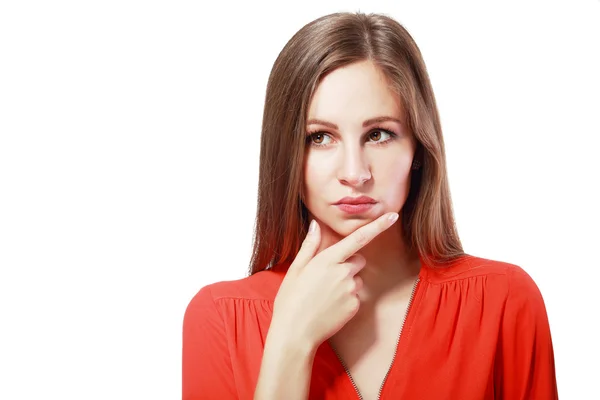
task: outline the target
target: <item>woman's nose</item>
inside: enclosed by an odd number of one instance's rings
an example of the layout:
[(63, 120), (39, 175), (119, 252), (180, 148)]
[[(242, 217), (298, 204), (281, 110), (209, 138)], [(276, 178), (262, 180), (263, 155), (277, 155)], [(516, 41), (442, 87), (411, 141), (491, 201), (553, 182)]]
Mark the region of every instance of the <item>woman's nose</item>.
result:
[(371, 179), (370, 165), (362, 149), (358, 146), (353, 146), (353, 148), (347, 148), (343, 149), (343, 153), (340, 158), (340, 165), (338, 171), (338, 179), (341, 183), (353, 186), (361, 185)]

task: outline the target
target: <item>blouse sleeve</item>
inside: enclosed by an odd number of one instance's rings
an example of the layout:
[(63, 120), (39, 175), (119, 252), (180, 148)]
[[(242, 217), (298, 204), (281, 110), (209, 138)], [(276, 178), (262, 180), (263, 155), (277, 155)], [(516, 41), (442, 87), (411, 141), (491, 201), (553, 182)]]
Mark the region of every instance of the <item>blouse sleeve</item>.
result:
[(508, 272), (508, 282), (509, 287), (498, 344), (495, 373), (495, 399), (519, 400), (523, 399), (543, 399), (547, 400), (558, 399), (553, 348), (552, 341), (546, 309), (541, 293), (533, 280), (522, 268), (514, 266)]
[(213, 399), (234, 399), (238, 397), (236, 392), (229, 350), (226, 338), (224, 321), (217, 308), (209, 286), (206, 286), (199, 291), (190, 302), (185, 312), (183, 323), (182, 368), (182, 400)]

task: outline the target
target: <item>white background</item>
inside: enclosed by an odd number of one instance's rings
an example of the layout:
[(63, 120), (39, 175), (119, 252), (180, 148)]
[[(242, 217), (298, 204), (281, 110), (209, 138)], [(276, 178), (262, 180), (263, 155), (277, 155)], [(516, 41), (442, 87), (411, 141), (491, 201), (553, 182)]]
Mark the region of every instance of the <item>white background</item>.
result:
[(600, 2), (596, 0), (487, 2), (377, 1), (304, 1), (281, 5), (252, 2), (202, 4), (198, 1), (118, 1), (3, 1), (0, 10), (0, 399), (180, 399), (182, 317), (188, 302), (202, 286), (217, 281), (244, 277), (249, 263), (255, 213), (261, 119), (266, 83), (274, 60), (288, 39), (303, 25), (320, 16), (337, 11), (383, 12), (404, 23), (424, 55), (438, 102), (447, 149), (449, 176), (459, 231), (467, 253), (519, 264), (533, 277), (544, 295), (553, 336), (561, 399), (599, 399), (599, 230)]

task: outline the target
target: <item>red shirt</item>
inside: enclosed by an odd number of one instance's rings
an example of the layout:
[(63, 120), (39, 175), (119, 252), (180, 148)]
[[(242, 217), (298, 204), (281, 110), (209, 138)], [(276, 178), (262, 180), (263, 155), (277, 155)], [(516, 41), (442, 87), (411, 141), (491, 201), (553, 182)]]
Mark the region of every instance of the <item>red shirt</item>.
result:
[[(558, 398), (552, 341), (545, 305), (540, 291), (530, 276), (520, 266), (465, 255), (441, 270), (423, 262), (392, 366), (384, 383), (380, 399), (449, 399), (472, 400), (505, 399), (515, 400), (526, 399), (545, 400)], [(289, 264), (283, 264), (239, 280), (219, 282), (205, 286), (193, 298), (186, 309), (183, 325), (183, 361), (182, 392), (184, 400), (209, 399), (252, 399), (258, 378), (264, 345), (272, 314), (274, 299)], [(316, 351), (310, 385), (310, 399), (360, 399), (358, 394), (344, 368), (326, 340)]]

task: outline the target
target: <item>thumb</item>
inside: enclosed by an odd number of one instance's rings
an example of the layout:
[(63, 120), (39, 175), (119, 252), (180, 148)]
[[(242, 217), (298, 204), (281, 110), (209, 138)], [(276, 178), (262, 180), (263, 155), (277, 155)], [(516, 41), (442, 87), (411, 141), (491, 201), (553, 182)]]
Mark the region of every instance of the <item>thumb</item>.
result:
[(302, 268), (312, 260), (316, 253), (319, 247), (321, 241), (321, 237), (320, 226), (314, 218), (309, 226), (309, 230), (306, 236), (296, 257), (293, 262), (290, 266), (289, 270), (297, 270)]

